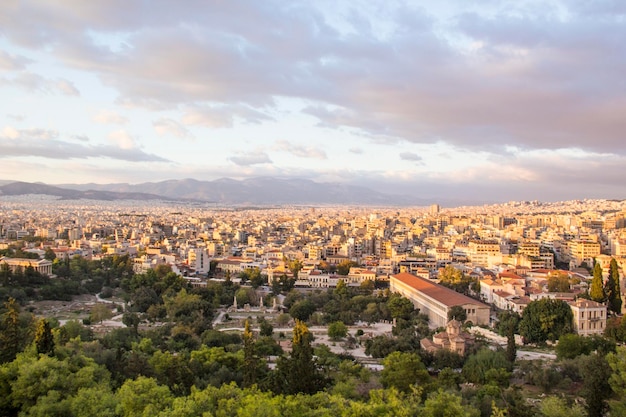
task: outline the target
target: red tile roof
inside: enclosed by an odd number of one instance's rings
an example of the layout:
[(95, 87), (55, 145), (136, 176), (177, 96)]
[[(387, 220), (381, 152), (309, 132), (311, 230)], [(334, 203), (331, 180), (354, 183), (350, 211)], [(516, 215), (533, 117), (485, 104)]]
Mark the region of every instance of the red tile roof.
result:
[(421, 292), (427, 296), (449, 307), (467, 304), (472, 304), (489, 309), (489, 306), (453, 290), (425, 279), (421, 278), (409, 273), (399, 273), (391, 277)]

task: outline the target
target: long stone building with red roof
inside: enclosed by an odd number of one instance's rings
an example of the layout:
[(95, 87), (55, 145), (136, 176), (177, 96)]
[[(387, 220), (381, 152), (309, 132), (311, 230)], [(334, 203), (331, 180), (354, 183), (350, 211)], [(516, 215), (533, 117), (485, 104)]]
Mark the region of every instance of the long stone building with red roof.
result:
[(461, 306), (466, 312), (467, 316), (467, 320), (479, 325), (488, 325), (490, 317), (490, 306), (443, 286), (426, 279), (418, 277), (409, 273), (402, 273), (390, 276), (390, 291), (399, 293), (412, 301), (416, 308), (420, 309), (420, 312), (428, 315), (431, 327), (445, 327), (448, 321), (448, 311), (455, 306)]

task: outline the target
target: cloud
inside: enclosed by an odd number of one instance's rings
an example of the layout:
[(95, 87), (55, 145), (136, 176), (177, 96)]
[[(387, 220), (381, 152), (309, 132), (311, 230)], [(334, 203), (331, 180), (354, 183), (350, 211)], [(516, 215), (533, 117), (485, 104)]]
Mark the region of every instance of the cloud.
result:
[(108, 158), (134, 162), (164, 162), (168, 160), (158, 156), (146, 153), (139, 149), (127, 148), (105, 145), (86, 145), (73, 142), (67, 142), (57, 139), (55, 133), (41, 129), (17, 130), (10, 128), (4, 128), (0, 135), (0, 146), (2, 150), (0, 158), (21, 157), (37, 157), (60, 160), (94, 158)]
[(185, 113), (182, 118), (182, 122), (187, 125), (196, 125), (211, 128), (229, 128), (233, 126), (233, 119), (232, 114), (225, 114), (222, 110), (204, 109), (192, 109)]
[(55, 84), (56, 90), (65, 95), (72, 96), (79, 96), (80, 94), (79, 90), (74, 86), (74, 84), (67, 80), (63, 79), (58, 79)]
[(89, 142), (89, 137), (85, 135), (72, 135), (72, 138), (79, 141), (84, 142)]
[(7, 117), (18, 122), (24, 121), (27, 118), (23, 115), (17, 114), (7, 114)]
[(62, 78), (54, 79), (47, 78), (35, 73), (24, 71), (19, 73), (12, 78), (0, 78), (0, 85), (9, 85), (18, 87), (31, 92), (36, 92), (48, 94), (60, 94), (68, 96), (79, 96), (80, 92), (76, 88), (71, 82)]
[(311, 147), (307, 147), (300, 145), (293, 144), (287, 141), (283, 140), (278, 140), (275, 145), (275, 149), (286, 152), (298, 157), (303, 158), (327, 159), (327, 155), (323, 150)]
[(191, 137), (191, 133), (183, 126), (179, 123), (171, 119), (161, 118), (153, 122), (153, 126), (156, 132), (161, 136), (174, 136), (180, 138), (186, 138)]
[(0, 134), (0, 138), (1, 137), (5, 139), (16, 140), (20, 140), (24, 139), (29, 140), (41, 140), (45, 141), (57, 138), (59, 135), (58, 131), (54, 130), (47, 129), (35, 128), (17, 129), (11, 126), (5, 126)]
[(92, 117), (94, 122), (102, 124), (127, 124), (129, 121), (127, 117), (125, 117), (114, 111), (106, 110), (102, 110)]
[(364, 152), (362, 148), (358, 148), (355, 147), (348, 149), (349, 152), (355, 154), (363, 154)]
[(127, 131), (123, 130), (118, 130), (110, 133), (108, 136), (109, 141), (117, 145), (119, 148), (127, 150), (137, 148), (137, 144), (135, 140)]
[(403, 152), (399, 154), (401, 160), (414, 161), (421, 161), (422, 159), (420, 156), (414, 153), (410, 152)]
[(246, 166), (262, 164), (273, 163), (269, 157), (266, 153), (262, 152), (251, 152), (249, 153), (241, 153), (236, 156), (229, 157), (229, 160), (237, 165), (242, 166)]
[(188, 109), (183, 115), (182, 122), (187, 125), (195, 125), (210, 128), (233, 128), (234, 120), (238, 118), (247, 122), (256, 124), (273, 119), (261, 111), (255, 110), (247, 106), (237, 105), (226, 105), (218, 107), (196, 106)]
[(17, 71), (24, 70), (28, 64), (29, 64), (33, 61), (20, 55), (12, 55), (4, 51), (0, 50), (0, 70), (13, 71)]

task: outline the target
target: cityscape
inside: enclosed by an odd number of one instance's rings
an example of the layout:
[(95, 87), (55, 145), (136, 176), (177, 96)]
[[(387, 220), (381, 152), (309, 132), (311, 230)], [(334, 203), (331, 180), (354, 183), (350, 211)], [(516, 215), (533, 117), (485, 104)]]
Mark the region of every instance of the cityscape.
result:
[[(175, 397), (189, 395), (191, 386), (220, 388), (233, 381), (245, 389), (252, 386), (280, 395), (321, 392), (337, 393), (338, 378), (350, 378), (353, 400), (364, 401), (375, 389), (392, 389), (398, 396), (411, 387), (431, 392), (426, 399), (452, 397), (457, 411), (491, 415), (496, 408), (517, 415), (538, 415), (549, 407), (583, 413), (589, 405), (585, 387), (582, 368), (565, 382), (557, 369), (567, 360), (620, 362), (618, 345), (626, 339), (622, 324), (626, 238), (626, 202), (621, 200), (580, 200), (548, 203), (529, 201), (449, 208), (434, 204), (422, 207), (332, 206), (217, 206), (211, 203), (165, 201), (60, 199), (54, 195), (0, 196), (0, 293), (9, 312), (19, 304), (20, 320), (29, 320), (38, 328), (23, 339), (11, 354), (10, 312), (3, 315), (4, 361), (12, 359), (31, 338), (38, 353), (43, 322), (54, 353), (69, 343), (99, 343), (106, 351), (107, 338), (132, 337), (151, 346), (147, 352), (134, 343), (123, 348), (127, 355), (144, 355), (145, 364), (131, 372), (130, 356), (122, 360), (124, 370), (116, 369), (102, 356), (92, 358), (114, 375), (135, 375), (135, 385), (145, 377)], [(305, 383), (283, 376), (289, 383), (278, 383), (275, 375), (289, 372), (288, 361), (295, 361), (298, 330), (312, 336), (307, 342), (312, 367)], [(158, 356), (172, 351), (192, 359), (205, 349), (204, 354), (244, 355), (213, 376), (221, 359), (208, 359), (202, 371), (186, 363), (160, 363)], [(508, 400), (498, 406), (479, 398), (470, 383), (499, 390)], [(419, 362), (414, 374), (387, 373), (410, 358)], [(621, 404), (609, 390), (607, 367), (602, 409)], [(253, 350), (254, 372), (246, 367), (246, 349)], [(351, 377), (342, 370), (343, 362), (362, 371)], [(183, 367), (189, 374), (184, 382), (169, 366)], [(110, 401), (128, 412), (117, 393), (112, 392)], [(410, 405), (421, 413), (429, 408), (427, 400)], [(255, 349), (246, 348), (246, 337), (256, 341)], [(5, 404), (5, 412), (27, 405)], [(540, 378), (550, 378), (555, 387), (546, 386)], [(523, 386), (523, 393), (513, 394), (513, 386)], [(567, 397), (583, 401), (568, 405)], [(338, 365), (323, 364), (335, 357)], [(493, 376), (476, 375), (491, 369)], [(389, 406), (387, 414), (400, 411)]]
[(0, 416), (129, 417), (231, 416), (626, 417), (626, 143), (625, 139), (626, 7), (616, 0), (499, 0), (486, 2), (402, 0), (232, 1), (4, 0), (0, 6)]

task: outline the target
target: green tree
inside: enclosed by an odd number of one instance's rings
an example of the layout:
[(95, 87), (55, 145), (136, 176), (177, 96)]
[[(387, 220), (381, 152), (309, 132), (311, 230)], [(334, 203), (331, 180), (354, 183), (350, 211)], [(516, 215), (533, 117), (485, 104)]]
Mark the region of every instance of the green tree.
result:
[(259, 335), (263, 337), (271, 337), (273, 333), (274, 329), (271, 323), (261, 316), (258, 320), (260, 329), (259, 331)]
[(553, 396), (550, 396), (543, 399), (539, 405), (539, 409), (542, 417), (585, 417), (585, 409), (578, 404), (568, 405), (565, 399)]
[(15, 299), (11, 297), (4, 303), (5, 312), (1, 315), (0, 326), (0, 363), (12, 361), (15, 357), (17, 353), (21, 352), (32, 340), (32, 315), (28, 314), (20, 314), (20, 309), (19, 305)]
[(243, 387), (251, 387), (256, 381), (257, 364), (258, 360), (255, 353), (255, 343), (253, 334), (250, 328), (249, 320), (246, 320), (242, 338), (244, 347), (243, 379)]
[(301, 261), (297, 259), (293, 259), (289, 261), (287, 265), (288, 269), (292, 272), (293, 277), (296, 279), (298, 278), (299, 271), (302, 269), (303, 265)]
[(73, 416), (78, 417), (90, 417), (94, 416), (103, 417), (116, 417), (117, 415), (115, 411), (118, 405), (118, 401), (114, 394), (105, 386), (85, 388), (79, 389), (76, 395), (70, 399), (70, 410)]
[(338, 275), (346, 276), (349, 274), (350, 268), (358, 266), (358, 263), (348, 260), (344, 260), (337, 265), (337, 271)]
[(380, 380), (385, 388), (393, 387), (402, 392), (409, 392), (412, 386), (422, 386), (430, 382), (430, 377), (426, 368), (417, 354), (408, 352), (400, 352), (396, 351), (388, 355), (382, 362), (384, 367), (382, 371)]
[(553, 292), (569, 292), (571, 291), (570, 287), (570, 283), (568, 274), (560, 271), (556, 271), (548, 275), (548, 291)]
[(324, 388), (327, 384), (327, 380), (318, 368), (313, 356), (313, 350), (311, 345), (312, 335), (303, 321), (297, 319), (293, 330), (292, 347), (292, 351), (288, 359), (283, 357), (279, 359), (276, 370), (273, 374), (273, 379), (272, 388), (275, 392), (289, 394), (295, 394), (299, 393), (312, 394)]
[(489, 375), (490, 370), (502, 370), (509, 373), (512, 369), (512, 364), (507, 360), (504, 352), (500, 351), (493, 351), (484, 347), (475, 354), (470, 356), (464, 365), (462, 373), (465, 379), (469, 382), (484, 384), (488, 382), (490, 378), (497, 377), (497, 375)]
[(55, 347), (54, 338), (48, 320), (44, 319), (40, 319), (37, 324), (35, 335), (35, 345), (38, 353), (43, 354), (52, 355), (54, 352), (54, 345)]
[(462, 399), (458, 396), (440, 389), (440, 390), (430, 395), (428, 399), (425, 401), (424, 406), (419, 416), (428, 417), (476, 417), (480, 416), (480, 411), (471, 407), (462, 405)]
[(107, 320), (113, 317), (113, 313), (108, 305), (104, 303), (97, 303), (91, 308), (90, 318), (92, 323), (102, 323), (102, 321)]
[(606, 356), (606, 360), (612, 371), (608, 381), (611, 388), (618, 399), (610, 404), (611, 408), (612, 414), (620, 416), (626, 415), (626, 347), (619, 346), (615, 353), (610, 353)]
[(563, 334), (559, 339), (558, 343), (555, 349), (558, 359), (573, 359), (581, 355), (587, 355), (591, 353), (593, 347), (591, 339), (586, 337), (574, 334)]
[(462, 306), (454, 306), (449, 309), (447, 316), (449, 321), (454, 320), (461, 321), (459, 322), (464, 322), (467, 318), (467, 314), (465, 310)]
[(141, 319), (137, 313), (131, 312), (127, 312), (123, 314), (122, 319), (122, 323), (126, 326), (132, 329), (135, 334), (139, 333), (138, 332), (138, 327), (141, 321)]
[(602, 417), (608, 406), (607, 401), (613, 394), (609, 379), (611, 375), (611, 369), (604, 357), (596, 353), (590, 355), (581, 357), (580, 369), (580, 373), (583, 383), (580, 393), (585, 400), (588, 416), (593, 417)]
[(109, 385), (109, 373), (103, 366), (97, 365), (93, 359), (88, 358), (81, 354), (73, 355), (62, 360), (46, 355), (36, 355), (20, 354), (11, 365), (14, 378), (11, 384), (11, 390), (10, 397), (13, 405), (26, 412), (34, 406), (38, 405), (38, 411), (33, 415), (68, 415), (66, 410), (71, 406), (67, 401), (81, 389), (97, 387), (102, 390), (106, 390)]
[(407, 298), (397, 293), (393, 293), (389, 298), (387, 302), (387, 306), (392, 318), (396, 319), (400, 319), (409, 320), (415, 308), (412, 302)]
[(159, 385), (155, 379), (141, 376), (134, 380), (127, 380), (118, 391), (116, 396), (119, 403), (117, 407), (117, 412), (124, 417), (138, 417), (156, 415), (167, 408), (172, 404), (173, 398), (168, 387)]
[(53, 261), (56, 259), (56, 255), (54, 251), (49, 247), (45, 250), (44, 259), (51, 261)]
[(620, 314), (622, 305), (621, 292), (619, 278), (619, 270), (617, 262), (614, 258), (611, 258), (609, 269), (609, 276), (605, 287), (605, 291), (607, 296), (608, 306), (609, 310), (616, 314)]
[(466, 275), (459, 270), (450, 265), (449, 265), (439, 271), (438, 277), (440, 280), (440, 284), (452, 289), (456, 291), (464, 294), (468, 294), (470, 289), (470, 285), (473, 281), (470, 277)]
[(524, 339), (524, 343), (541, 343), (547, 340), (556, 341), (561, 335), (572, 331), (572, 325), (573, 315), (570, 307), (565, 301), (545, 298), (543, 299), (530, 302), (523, 312), (519, 325), (519, 332)]
[(305, 321), (309, 319), (311, 315), (315, 312), (316, 306), (308, 299), (304, 299), (306, 300), (301, 300), (294, 303), (289, 310), (289, 314), (295, 319), (302, 321)]
[(602, 303), (606, 300), (606, 295), (604, 290), (603, 279), (603, 273), (602, 268), (600, 264), (596, 262), (593, 269), (593, 276), (590, 288), (589, 293), (590, 298), (594, 301)]
[(517, 349), (515, 339), (515, 332), (516, 326), (513, 321), (509, 321), (506, 335), (507, 339), (506, 353), (506, 357), (509, 362), (514, 363), (516, 359), (517, 353)]
[(240, 308), (246, 304), (253, 305), (257, 303), (257, 297), (254, 289), (247, 287), (241, 287), (236, 293), (237, 304)]
[(348, 330), (347, 326), (341, 321), (331, 323), (328, 327), (328, 335), (331, 340), (338, 340), (347, 336)]

